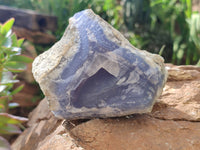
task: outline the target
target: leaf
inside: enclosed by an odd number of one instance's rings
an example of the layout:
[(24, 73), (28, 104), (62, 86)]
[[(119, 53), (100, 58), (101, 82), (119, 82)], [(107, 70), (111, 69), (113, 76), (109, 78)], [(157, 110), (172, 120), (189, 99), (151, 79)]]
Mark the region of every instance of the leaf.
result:
[(1, 49), (4, 53), (8, 56), (20, 55), (21, 53), (21, 48), (17, 47), (10, 47), (2, 46)]
[(20, 62), (29, 63), (33, 62), (33, 59), (29, 57), (22, 55), (17, 55), (13, 56), (10, 60), (11, 61), (15, 61)]
[(19, 86), (10, 93), (10, 95), (14, 95), (21, 91), (23, 89), (24, 85), (21, 85)]
[(10, 19), (3, 24), (1, 28), (1, 34), (6, 35), (7, 34), (9, 30), (11, 30), (12, 27), (14, 23), (15, 19), (13, 18)]
[(22, 39), (17, 40), (17, 43), (18, 47), (22, 47), (21, 46), (24, 41), (24, 38), (20, 38)]
[(7, 84), (11, 82), (13, 78), (13, 76), (11, 72), (5, 72), (5, 70), (2, 74), (0, 85), (0, 92), (1, 92), (7, 88)]
[(0, 112), (6, 112), (8, 108), (8, 97), (6, 96), (1, 96), (0, 98), (0, 102), (1, 108)]
[(1, 85), (3, 86), (7, 85), (6, 86), (10, 85), (14, 83), (18, 83), (20, 81), (18, 80), (10, 80), (8, 81), (0, 84), (1, 87)]
[(0, 85), (0, 92), (4, 91), (6, 89), (6, 85)]
[(174, 40), (173, 45), (173, 51), (176, 52), (178, 51), (180, 43), (182, 39), (182, 37), (181, 36), (177, 36)]
[(17, 124), (25, 122), (29, 121), (28, 120), (27, 118), (15, 116), (7, 113), (0, 113), (0, 121), (1, 119), (0, 125), (3, 124)]
[(3, 70), (1, 82), (0, 84), (4, 84), (7, 83), (13, 79), (13, 74), (11, 72), (7, 71), (8, 72), (4, 71)]
[(20, 55), (21, 53), (21, 48), (17, 47), (12, 47), (12, 51), (15, 52), (15, 55)]
[(104, 4), (103, 8), (105, 11), (109, 11), (112, 10), (113, 5), (113, 1), (111, 0), (106, 0)]
[(14, 47), (18, 47), (18, 43), (17, 36), (14, 34), (11, 35), (12, 43), (13, 48)]
[(7, 38), (11, 38), (10, 37), (12, 33), (12, 30), (9, 30), (6, 35)]
[(166, 46), (164, 44), (159, 51), (159, 54), (161, 57)]
[(15, 125), (11, 124), (5, 124), (2, 126), (0, 126), (0, 133), (3, 134), (20, 134), (21, 132), (20, 128)]
[(9, 144), (7, 140), (1, 136), (0, 137), (0, 149), (3, 150), (11, 150), (10, 144)]
[(200, 67), (200, 59), (199, 59), (196, 65)]
[(177, 59), (180, 60), (181, 60), (184, 54), (184, 49), (179, 49), (177, 55)]
[(25, 70), (26, 68), (26, 64), (24, 63), (14, 61), (10, 61), (5, 63), (5, 69), (6, 67), (9, 71), (14, 72), (20, 72)]
[[(16, 55), (17, 52), (13, 51), (12, 52), (12, 47), (10, 47), (2, 46), (1, 49), (3, 53), (4, 51), (5, 55), (6, 56), (9, 56)], [(6, 57), (5, 57), (5, 58), (6, 58)]]
[(4, 46), (8, 48), (10, 48), (12, 45), (12, 39), (8, 37), (7, 39), (6, 37), (3, 43)]
[(192, 1), (190, 0), (186, 0), (186, 4), (187, 8), (185, 12), (185, 13), (188, 19), (189, 17), (190, 19), (192, 12)]
[(187, 20), (188, 25), (189, 23), (190, 31), (190, 37), (191, 39), (199, 50), (200, 48), (200, 14), (198, 13), (193, 13), (190, 19)]
[(2, 60), (3, 60), (5, 56), (4, 57), (4, 53), (0, 53), (0, 62), (2, 62)]
[(159, 4), (163, 2), (163, 0), (156, 0), (151, 2), (151, 7), (155, 7), (154, 6)]

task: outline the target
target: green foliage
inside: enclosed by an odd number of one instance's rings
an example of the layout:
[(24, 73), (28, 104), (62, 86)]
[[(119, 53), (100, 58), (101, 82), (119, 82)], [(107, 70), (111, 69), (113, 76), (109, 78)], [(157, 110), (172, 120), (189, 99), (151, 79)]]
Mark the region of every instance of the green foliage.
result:
[[(16, 75), (13, 75), (13, 73), (18, 72), (24, 71), (26, 68), (26, 63), (32, 62), (32, 59), (25, 56), (21, 55), (21, 50), (20, 46), (22, 45), (23, 41), (23, 39), (17, 39), (16, 35), (12, 33), (11, 29), (14, 23), (14, 19), (13, 18), (4, 23), (5, 24), (0, 24), (0, 82), (0, 121), (0, 134), (16, 134), (21, 133), (21, 131), (19, 127), (24, 121), (27, 121), (27, 119), (22, 117), (19, 117), (8, 114), (9, 109), (19, 106), (15, 103), (11, 103), (10, 100), (12, 100), (12, 96), (22, 90), (23, 86), (23, 85), (20, 86), (14, 89), (13, 88), (14, 83), (15, 83), (19, 82), (16, 79)], [(2, 143), (3, 142), (5, 147), (5, 145), (4, 138), (0, 137), (0, 143)], [(0, 147), (2, 147), (3, 145), (1, 144)]]
[[(113, 26), (118, 29), (122, 29), (124, 23), (129, 30), (130, 34), (130, 40), (133, 45), (141, 49), (146, 49), (151, 52), (161, 54), (165, 58), (166, 62), (171, 62), (175, 64), (195, 64), (200, 61), (200, 14), (192, 11), (192, 0), (124, 0), (126, 1), (118, 0), (25, 0), (6, 0), (8, 1), (0, 0), (0, 4), (4, 4), (14, 6), (20, 8), (26, 8), (36, 10), (42, 13), (56, 15), (58, 18), (58, 29), (55, 34), (59, 40), (68, 24), (68, 19), (75, 13), (84, 9), (89, 8), (93, 9), (93, 11), (109, 22)], [(37, 46), (38, 52), (39, 53), (43, 52), (43, 49), (49, 49), (46, 47)], [(16, 69), (12, 67), (13, 63), (7, 65), (14, 70)], [(124, 3), (122, 8), (122, 2)], [(22, 70), (23, 66), (21, 66)]]
[(25, 0), (27, 1), (21, 0), (10, 0), (4, 1), (6, 0), (0, 0), (0, 4), (2, 4), (16, 7), (21, 8), (32, 9), (42, 13), (44, 13), (57, 16), (58, 18), (58, 28), (55, 34), (56, 34), (57, 40), (58, 38), (59, 40), (68, 24), (68, 19), (74, 15), (75, 13), (85, 9), (90, 8), (95, 12), (98, 14), (110, 23), (116, 28), (118, 28), (122, 25), (123, 21), (122, 16), (122, 7), (123, 6), (119, 5), (120, 1), (112, 0)]
[[(173, 51), (172, 62), (176, 64), (192, 64), (197, 62), (200, 56), (200, 48), (198, 47), (198, 43), (200, 43), (200, 38), (198, 34), (200, 33), (200, 19), (198, 23), (199, 18), (193, 16), (199, 16), (200, 18), (200, 14), (192, 12), (192, 9), (191, 0), (180, 0), (182, 1), (175, 0), (169, 1), (165, 0), (161, 2), (157, 1), (159, 0), (154, 0), (151, 4), (152, 8), (155, 8), (151, 10), (153, 10), (157, 9), (157, 11), (155, 11), (151, 14), (155, 14), (157, 18), (158, 18), (162, 21), (163, 30), (165, 29), (170, 32), (170, 36), (173, 42)], [(158, 9), (161, 7), (163, 9)], [(196, 31), (195, 33), (193, 32)]]
[[(116, 28), (119, 29), (121, 26), (123, 22), (122, 15), (122, 6), (118, 3), (120, 3), (120, 1), (112, 0), (24, 0), (10, 0), (4, 1), (6, 0), (0, 0), (0, 4), (19, 8), (23, 8), (35, 10), (41, 13), (47, 14), (54, 15), (58, 17), (58, 28), (54, 34), (58, 40), (61, 38), (68, 24), (68, 22), (69, 18), (73, 16), (75, 13), (88, 8), (93, 9), (93, 11), (100, 15), (111, 24)], [(48, 49), (52, 46), (50, 45), (35, 45), (38, 54), (39, 54), (45, 51), (44, 50)]]
[(15, 125), (18, 125), (22, 123), (27, 121), (29, 119), (22, 117), (20, 117), (8, 114), (9, 113), (0, 113), (0, 121), (1, 119), (0, 126), (0, 133), (3, 134), (16, 134), (21, 133), (21, 131), (18, 126)]
[(91, 0), (91, 4), (89, 3), (91, 8), (94, 12), (98, 14), (104, 19), (107, 21), (113, 26), (117, 29), (121, 29), (119, 28), (121, 27), (123, 23), (122, 14), (122, 6), (120, 5), (120, 1), (112, 0), (95, 0), (97, 1), (93, 0), (93, 1)]
[(56, 31), (56, 35), (59, 40), (68, 24), (68, 19), (74, 15), (75, 13), (85, 9), (90, 8), (98, 14), (101, 14), (102, 17), (109, 22), (118, 29), (122, 23), (122, 18), (121, 20), (120, 12), (123, 8), (119, 5), (117, 5), (117, 1), (113, 0), (105, 0), (107, 1), (101, 0), (41, 0), (43, 1), (37, 0), (31, 0), (32, 5), (34, 9), (42, 13), (45, 13), (57, 16), (58, 18), (58, 30)]
[(132, 30), (136, 28), (137, 28), (138, 25), (142, 26), (146, 26), (150, 21), (150, 13), (149, 0), (126, 0), (124, 3), (123, 10), (124, 8), (124, 22), (128, 29)]
[[(167, 61), (176, 64), (194, 64), (198, 62), (200, 58), (200, 17), (200, 13), (194, 12), (192, 11), (192, 7), (191, 0), (150, 0), (149, 7), (150, 11), (149, 14), (151, 18), (151, 22), (149, 25), (147, 22), (145, 27), (144, 23), (139, 24), (137, 29), (133, 32), (138, 36), (133, 36), (132, 39), (133, 43), (139, 40), (141, 44), (139, 47), (143, 49), (150, 49), (154, 48), (154, 53), (159, 53), (162, 46), (166, 46), (163, 50), (163, 55)], [(135, 0), (131, 2), (133, 2), (137, 1), (139, 0)], [(132, 3), (132, 5), (137, 5), (134, 3)], [(141, 4), (144, 1), (140, 1)], [(151, 46), (154, 45), (154, 47)]]

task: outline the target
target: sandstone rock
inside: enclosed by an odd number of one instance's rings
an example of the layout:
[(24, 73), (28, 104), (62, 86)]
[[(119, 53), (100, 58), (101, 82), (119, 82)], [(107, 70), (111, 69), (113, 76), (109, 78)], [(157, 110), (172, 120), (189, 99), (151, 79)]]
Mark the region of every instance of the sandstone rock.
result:
[(12, 150), (81, 150), (84, 148), (79, 147), (75, 144), (73, 139), (71, 138), (69, 134), (62, 125), (62, 121), (54, 117), (47, 107), (47, 101), (43, 100), (34, 111), (30, 114), (29, 119), (29, 123), (28, 121), (29, 128), (24, 131), (15, 141), (12, 145)]
[[(200, 112), (199, 114), (200, 106), (200, 81), (200, 67), (188, 66), (179, 66), (167, 65), (169, 73), (169, 79), (165, 87), (162, 95), (153, 107), (153, 111), (150, 113), (142, 115), (133, 115), (125, 117), (105, 119), (97, 119), (81, 122), (70, 121), (65, 123), (66, 130), (61, 124), (61, 120), (55, 118), (48, 109), (46, 105), (46, 101), (42, 101), (35, 111), (30, 115), (29, 128), (25, 130), (23, 134), (14, 142), (12, 146), (13, 150), (31, 150), (35, 149), (50, 150), (57, 150), (56, 147), (60, 150), (73, 150), (77, 149), (96, 150), (147, 150), (151, 149), (156, 150), (180, 150), (199, 150), (200, 144)], [(177, 80), (173, 80), (171, 70), (173, 70), (173, 74), (179, 74), (184, 71), (187, 76), (193, 72), (197, 74), (192, 78), (186, 80), (186, 78), (182, 76)]]
[(200, 121), (200, 67), (194, 66), (179, 66), (167, 65), (169, 75), (168, 77), (168, 81), (164, 88), (162, 95), (158, 100), (151, 114), (155, 117), (157, 118), (166, 119), (183, 120)]
[(134, 150), (161, 150), (159, 149), (166, 150), (177, 150), (179, 149), (184, 150), (188, 150), (192, 149), (194, 150), (198, 150), (200, 146), (200, 132), (199, 128), (200, 122), (196, 123), (192, 122), (182, 121), (164, 120), (156, 119), (147, 115), (135, 115), (131, 118), (127, 119), (123, 118), (115, 119), (97, 119), (89, 121), (83, 124), (80, 124), (70, 131), (72, 136), (75, 138), (77, 143), (87, 150)]
[(50, 108), (57, 117), (68, 119), (74, 119), (100, 117), (108, 117), (121, 116), (136, 113), (143, 113), (150, 112), (155, 101), (160, 95), (166, 80), (166, 71), (164, 67), (163, 60), (160, 56), (136, 49), (117, 31), (90, 10), (85, 10), (74, 15), (69, 21), (69, 25), (60, 41), (47, 51), (36, 58), (33, 64), (33, 73), (35, 78), (48, 100)]
[(200, 67), (187, 65), (188, 66), (175, 66), (171, 64), (166, 64), (166, 68), (168, 71), (168, 81), (177, 81), (192, 80), (200, 78), (199, 75)]

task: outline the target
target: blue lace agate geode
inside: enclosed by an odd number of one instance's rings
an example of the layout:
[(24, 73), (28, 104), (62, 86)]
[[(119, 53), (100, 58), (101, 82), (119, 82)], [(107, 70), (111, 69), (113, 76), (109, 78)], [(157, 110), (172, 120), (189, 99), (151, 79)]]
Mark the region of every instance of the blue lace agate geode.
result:
[(155, 101), (160, 95), (166, 80), (166, 72), (162, 58), (157, 55), (142, 51), (134, 47), (117, 31), (101, 18), (93, 13), (92, 10), (84, 10), (74, 15), (69, 21), (69, 25), (60, 41), (47, 51), (36, 58), (33, 64), (33, 73), (36, 80), (40, 85), (49, 103), (50, 108), (56, 116), (67, 119), (78, 119), (98, 117), (111, 117), (127, 115), (135, 113), (143, 113), (150, 112)]

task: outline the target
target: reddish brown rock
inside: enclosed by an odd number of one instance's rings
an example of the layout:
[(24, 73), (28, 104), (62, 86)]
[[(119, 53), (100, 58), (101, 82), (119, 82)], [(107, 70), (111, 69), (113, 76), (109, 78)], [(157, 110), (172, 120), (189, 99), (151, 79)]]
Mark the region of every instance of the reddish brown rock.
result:
[(47, 104), (46, 100), (43, 100), (38, 106), (30, 115), (29, 117), (30, 119), (28, 124), (29, 126), (16, 140), (12, 145), (12, 150), (63, 150), (82, 150), (82, 148), (77, 146), (76, 145), (73, 140), (69, 135), (69, 134), (66, 130), (61, 124), (62, 124), (62, 120), (55, 118), (49, 110), (47, 106)]
[(163, 91), (162, 95), (159, 99), (154, 108), (151, 114), (154, 117), (164, 119), (184, 120), (199, 121), (200, 121), (200, 67), (192, 66), (173, 66), (167, 65), (168, 69), (169, 76), (168, 77), (168, 81)]
[[(61, 150), (79, 150), (83, 149), (90, 150), (148, 150), (152, 149), (155, 150), (180, 150), (199, 150), (200, 144), (200, 98), (199, 100), (200, 94), (200, 68), (191, 66), (176, 66), (168, 65), (169, 77), (163, 93), (159, 100), (154, 107), (152, 112), (148, 114), (127, 116), (128, 117), (101, 119), (96, 119), (83, 122), (65, 122), (65, 129), (61, 124), (62, 121), (55, 118), (50, 112), (47, 107), (46, 101), (42, 101), (35, 111), (30, 115), (29, 128), (25, 130), (23, 134), (14, 142), (12, 146), (13, 150), (27, 150), (25, 149), (34, 150), (52, 150), (56, 149)], [(183, 74), (178, 77), (175, 75), (179, 75)]]
[(188, 149), (198, 150), (200, 146), (200, 129), (200, 123), (196, 123), (187, 121), (180, 121), (166, 120), (156, 119), (147, 115), (135, 115), (131, 118), (108, 119), (100, 120), (101, 119), (92, 120), (86, 123), (77, 126), (71, 130), (71, 133), (82, 147), (83, 147), (87, 150), (134, 150), (169, 150), (169, 149), (176, 150), (180, 149), (183, 150), (190, 150)]

